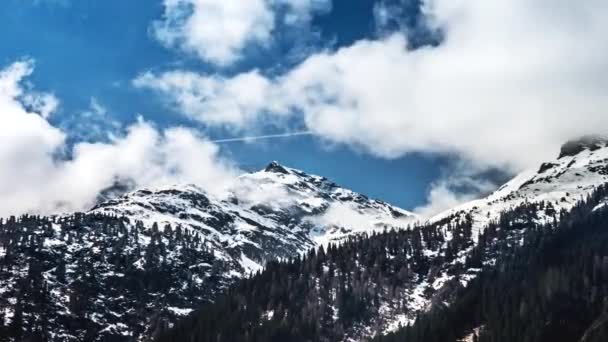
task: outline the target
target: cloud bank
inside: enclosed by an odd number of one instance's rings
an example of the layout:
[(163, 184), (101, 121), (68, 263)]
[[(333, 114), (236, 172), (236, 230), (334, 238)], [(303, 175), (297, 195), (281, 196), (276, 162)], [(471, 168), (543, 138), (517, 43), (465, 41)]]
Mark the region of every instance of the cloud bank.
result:
[[(118, 181), (131, 181), (138, 187), (161, 185), (171, 183), (194, 183), (209, 191), (218, 191), (233, 178), (235, 172), (230, 163), (218, 157), (218, 147), (193, 131), (185, 128), (172, 128), (161, 131), (142, 119), (128, 128), (125, 135), (111, 138), (108, 143), (79, 143), (71, 148), (66, 144), (66, 134), (60, 129), (49, 124), (47, 120), (49, 106), (29, 106), (21, 99), (28, 99), (31, 93), (23, 89), (21, 82), (33, 72), (32, 61), (19, 61), (0, 71), (0, 166), (0, 216), (25, 213), (35, 213), (46, 214), (67, 211), (87, 210), (93, 203), (100, 191), (112, 186)], [(40, 99), (48, 98), (46, 93), (33, 93)]]
[(148, 88), (167, 95), (164, 99), (170, 106), (190, 117), (211, 126), (226, 126), (241, 130), (246, 129), (254, 121), (260, 119), (262, 112), (266, 107), (274, 113), (285, 112), (284, 108), (272, 108), (272, 99), (279, 95), (270, 96), (275, 91), (273, 82), (263, 76), (257, 71), (240, 74), (232, 78), (228, 78), (216, 75), (212, 76), (203, 76), (194, 72), (179, 70), (175, 70), (158, 75), (149, 72), (141, 75), (133, 82), (134, 86), (140, 88)]
[(443, 175), (429, 186), (427, 201), (424, 205), (414, 208), (414, 212), (423, 217), (430, 217), (436, 214), (455, 207), (461, 204), (477, 199), (482, 195), (486, 195), (498, 188), (502, 184), (484, 174), (484, 170), (477, 167), (463, 160), (459, 160), (453, 165), (443, 170)]
[[(186, 52), (193, 53), (201, 59), (218, 66), (225, 67), (241, 59), (244, 50), (251, 45), (261, 47), (269, 46), (273, 38), (273, 32), (278, 24), (289, 26), (307, 24), (313, 13), (327, 8), (331, 3), (327, 0), (259, 0), (237, 1), (215, 0), (164, 0), (164, 11), (163, 18), (155, 22), (152, 27), (152, 31), (155, 37), (167, 47), (176, 47)], [(280, 12), (282, 21), (278, 23), (279, 17)]]
[(241, 129), (252, 126), (260, 117), (300, 116), (307, 129), (322, 138), (364, 149), (377, 156), (392, 158), (411, 152), (454, 153), (478, 165), (501, 167), (516, 171), (555, 155), (560, 144), (573, 137), (608, 130), (608, 46), (604, 37), (608, 29), (608, 3), (601, 0), (586, 0), (575, 2), (564, 0), (502, 0), (498, 1), (468, 0), (426, 0), (423, 5), (428, 25), (443, 31), (444, 39), (439, 46), (408, 50), (406, 37), (400, 32), (376, 41), (364, 40), (338, 50), (313, 54), (293, 70), (276, 77), (269, 77), (256, 70), (228, 78), (177, 70), (158, 74), (144, 74), (135, 81), (135, 85), (162, 93), (172, 99), (172, 103), (187, 115), (210, 125), (226, 125)]

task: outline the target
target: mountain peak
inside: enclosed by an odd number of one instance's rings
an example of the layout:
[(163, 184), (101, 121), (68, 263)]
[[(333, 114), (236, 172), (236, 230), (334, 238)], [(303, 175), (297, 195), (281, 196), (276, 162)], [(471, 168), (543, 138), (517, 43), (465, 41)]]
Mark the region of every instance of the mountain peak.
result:
[(608, 146), (608, 137), (597, 135), (588, 135), (577, 139), (566, 142), (561, 148), (560, 153), (558, 159), (566, 156), (574, 156), (585, 150), (595, 151), (596, 150)]
[(264, 170), (265, 172), (280, 173), (285, 174), (289, 174), (289, 171), (283, 166), (276, 161), (272, 161)]

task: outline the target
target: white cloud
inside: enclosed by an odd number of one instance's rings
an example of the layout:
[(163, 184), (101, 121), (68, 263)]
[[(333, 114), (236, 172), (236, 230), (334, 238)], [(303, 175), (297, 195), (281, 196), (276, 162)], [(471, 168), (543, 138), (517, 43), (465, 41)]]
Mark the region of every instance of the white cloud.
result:
[[(241, 129), (258, 117), (262, 108), (270, 108), (273, 101), (271, 82), (256, 71), (240, 74), (232, 78), (225, 78), (218, 76), (203, 77), (193, 72), (181, 71), (171, 71), (158, 76), (150, 73), (145, 73), (134, 80), (134, 86), (141, 88), (147, 88), (167, 94), (171, 105), (192, 118), (210, 125), (226, 125)], [(274, 108), (273, 112), (280, 112), (280, 108)]]
[(90, 113), (89, 116), (105, 116), (107, 113), (107, 109), (94, 97), (93, 96), (90, 100), (90, 106), (91, 110), (87, 113)]
[(241, 51), (247, 43), (265, 44), (270, 38), (274, 25), (274, 14), (265, 0), (234, 1), (218, 0), (164, 0), (165, 11), (163, 20), (155, 23), (154, 28), (154, 33), (159, 40), (168, 46), (178, 46), (186, 51), (196, 53), (200, 58), (219, 65), (227, 65), (239, 59)]
[(249, 0), (245, 1), (229, 0), (164, 0), (164, 12), (162, 20), (156, 21), (153, 25), (153, 33), (157, 39), (167, 47), (177, 47), (187, 52), (196, 54), (201, 59), (220, 66), (227, 66), (239, 60), (242, 56), (242, 52), (248, 45), (267, 46), (271, 43), (273, 30), (276, 26), (276, 14), (279, 7), (284, 9), (283, 23), (287, 25), (297, 25), (308, 22), (313, 12), (328, 6), (329, 0)]
[[(271, 79), (255, 71), (228, 79), (189, 74), (196, 83), (212, 82), (214, 91), (198, 93), (187, 87), (174, 88), (169, 91), (160, 87), (150, 87), (172, 96), (185, 112), (209, 124), (245, 127), (259, 115), (266, 116), (270, 113), (301, 115), (308, 129), (323, 138), (363, 148), (376, 155), (391, 158), (415, 151), (426, 152), (455, 153), (480, 165), (502, 166), (517, 170), (555, 155), (560, 144), (570, 138), (589, 133), (608, 130), (608, 46), (605, 42), (605, 34), (608, 30), (608, 2), (601, 0), (570, 1), (566, 0), (508, 0), (494, 1), (472, 0), (426, 0), (424, 9), (430, 25), (443, 29), (445, 38), (439, 46), (408, 50), (406, 38), (400, 32), (376, 41), (363, 40), (337, 51), (314, 54), (286, 75)], [(227, 90), (242, 82), (241, 77), (255, 79), (243, 94)], [(164, 81), (164, 75), (147, 75), (149, 80)]]
[(296, 204), (296, 196), (292, 193), (282, 184), (275, 182), (262, 182), (246, 177), (241, 177), (231, 184), (230, 190), (234, 195), (240, 201), (250, 206), (263, 205), (277, 208), (282, 206), (284, 207)]
[(314, 14), (321, 13), (325, 13), (330, 11), (332, 6), (332, 0), (268, 0), (276, 9), (277, 6), (286, 8), (286, 12), (283, 19), (283, 22), (288, 25), (293, 25), (306, 24), (310, 22)]
[(100, 191), (113, 185), (116, 180), (131, 180), (138, 186), (151, 186), (172, 183), (194, 183), (209, 191), (220, 190), (233, 179), (234, 171), (230, 164), (218, 156), (218, 147), (193, 131), (183, 128), (173, 128), (161, 131), (142, 120), (128, 128), (126, 135), (112, 138), (108, 143), (80, 143), (74, 146), (69, 159), (61, 159), (57, 156), (67, 151), (65, 132), (49, 124), (44, 117), (36, 113), (28, 113), (19, 99), (28, 95), (19, 83), (33, 71), (33, 64), (29, 61), (17, 62), (0, 72), (0, 216), (25, 213), (55, 213), (59, 211), (85, 210), (92, 204)]
[(46, 119), (59, 108), (59, 100), (53, 94), (37, 92), (32, 90), (25, 92), (19, 84), (22, 79), (31, 75), (34, 68), (34, 61), (29, 58), (13, 64), (4, 70), (0, 71), (0, 93), (10, 99), (18, 99), (31, 110)]
[(468, 202), (477, 198), (475, 194), (465, 193), (464, 194), (458, 193), (449, 188), (448, 184), (442, 181), (433, 184), (428, 193), (425, 205), (415, 208), (414, 212), (422, 217), (431, 217), (436, 214), (448, 209), (453, 208), (463, 203)]
[(61, 122), (61, 129), (69, 134), (70, 137), (79, 141), (104, 141), (112, 138), (118, 136), (123, 128), (121, 123), (110, 116), (108, 110), (97, 98), (92, 97), (89, 104), (89, 108), (75, 114), (63, 118)]
[(336, 202), (331, 204), (327, 210), (320, 216), (316, 217), (308, 217), (307, 220), (315, 225), (329, 227), (346, 227), (350, 229), (369, 233), (370, 227), (375, 227), (381, 230), (387, 227), (405, 227), (416, 221), (415, 217), (388, 218), (370, 209), (362, 209), (347, 203)]
[(494, 190), (500, 185), (493, 181), (483, 174), (483, 170), (479, 170), (475, 166), (463, 161), (459, 161), (456, 165), (452, 165), (449, 169), (444, 170), (444, 174), (438, 180), (431, 184), (427, 196), (425, 205), (415, 208), (413, 211), (423, 217), (429, 217), (462, 204), (478, 198), (489, 193)]
[(43, 118), (48, 119), (52, 113), (53, 113), (58, 109), (60, 102), (53, 94), (45, 93), (30, 92), (22, 98), (23, 103), (36, 113), (40, 114)]
[(348, 204), (344, 204), (337, 202), (339, 203), (334, 203), (328, 208), (324, 214), (318, 217), (314, 217), (310, 218), (311, 222), (320, 226), (334, 226), (347, 227), (356, 230), (361, 230), (368, 229), (374, 220), (374, 216), (367, 215), (359, 210)]

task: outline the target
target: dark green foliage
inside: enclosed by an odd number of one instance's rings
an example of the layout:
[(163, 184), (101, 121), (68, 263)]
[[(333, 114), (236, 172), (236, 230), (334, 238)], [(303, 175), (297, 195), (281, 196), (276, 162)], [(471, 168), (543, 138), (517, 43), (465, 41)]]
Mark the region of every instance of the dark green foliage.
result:
[[(608, 212), (604, 209), (593, 210), (607, 195), (607, 187), (602, 187), (570, 213), (558, 212), (548, 203), (526, 203), (504, 214), (477, 238), (470, 217), (455, 215), (435, 224), (351, 238), (338, 247), (321, 248), (289, 261), (268, 263), (265, 270), (232, 286), (224, 296), (215, 297), (228, 286), (223, 276), (231, 268), (214, 258), (198, 235), (180, 227), (150, 227), (109, 216), (78, 214), (70, 217), (50, 218), (27, 216), (0, 221), (0, 341), (130, 341), (141, 340), (201, 342), (264, 341), (338, 341), (350, 338), (357, 340), (380, 333), (391, 316), (397, 313), (416, 317), (408, 302), (412, 289), (446, 275), (454, 278), (440, 289), (426, 288), (424, 295), (434, 306), (430, 312), (420, 315), (415, 324), (388, 336), (378, 337), (379, 341), (434, 342), (456, 341), (482, 325), (475, 342), (528, 341), (533, 342), (558, 341), (605, 342), (608, 328)], [(177, 317), (169, 308), (185, 308), (204, 305), (199, 311), (168, 329)], [(554, 217), (554, 222), (544, 225), (536, 223), (540, 212)], [(472, 275), (480, 275), (463, 289), (460, 280)]]
[(140, 337), (157, 335), (178, 317), (168, 307), (185, 308), (202, 305), (225, 286), (221, 281), (203, 281), (205, 276), (216, 277), (225, 271), (222, 267), (212, 270), (215, 259), (205, 248), (200, 238), (196, 235), (167, 227), (161, 232), (156, 225), (146, 231), (140, 223), (130, 224), (128, 220), (109, 216), (78, 214), (74, 216), (51, 218), (33, 216), (13, 217), (0, 222), (0, 341), (130, 341)]
[[(407, 314), (408, 291), (423, 281), (431, 282), (442, 272), (455, 276), (487, 269), (482, 278), (494, 286), (491, 291), (482, 287), (482, 283), (474, 280), (467, 290), (462, 290), (457, 281), (437, 292), (426, 294), (437, 309), (419, 319), (417, 325), (385, 339), (403, 341), (405, 336), (412, 336), (406, 341), (453, 341), (479, 324), (480, 319), (491, 312), (499, 317), (508, 303), (502, 303), (491, 309), (482, 300), (501, 298), (508, 302), (513, 284), (525, 284), (523, 275), (516, 281), (510, 276), (499, 283), (493, 281), (518, 270), (525, 270), (527, 263), (534, 260), (536, 249), (545, 245), (556, 229), (554, 223), (544, 226), (536, 224), (540, 212), (554, 216), (555, 220), (564, 219), (564, 226), (587, 223), (583, 221), (605, 192), (603, 187), (598, 193), (575, 209), (572, 214), (558, 213), (547, 203), (528, 203), (503, 214), (499, 222), (492, 223), (479, 238), (479, 244), (474, 247), (470, 218), (466, 217), (460, 222), (451, 218), (433, 225), (413, 228), (409, 230), (391, 231), (369, 237), (352, 238), (339, 247), (333, 246), (311, 252), (303, 258), (281, 263), (271, 262), (264, 271), (247, 280), (241, 282), (213, 304), (206, 306), (157, 340), (159, 342), (182, 341), (338, 341), (347, 338), (362, 339), (381, 331), (384, 321), (383, 311)], [(458, 310), (440, 309), (445, 301), (450, 302), (456, 301)], [(525, 240), (528, 253), (522, 257), (521, 252), (514, 254), (521, 247), (521, 239)], [(461, 251), (467, 251), (465, 263), (454, 262)], [(482, 288), (485, 292), (483, 297), (476, 295)], [(446, 233), (453, 237), (447, 241)], [(491, 266), (497, 260), (498, 267)], [(482, 341), (494, 341), (485, 337)]]
[[(369, 237), (353, 237), (338, 248), (334, 245), (309, 252), (305, 257), (287, 262), (270, 262), (263, 272), (241, 282), (213, 304), (206, 307), (197, 315), (186, 320), (157, 341), (337, 341), (349, 334), (354, 335), (359, 327), (377, 321), (382, 304), (400, 307), (404, 305), (403, 298), (396, 295), (405, 292), (435, 269), (449, 261), (449, 256), (431, 259), (421, 252), (424, 248), (439, 249), (443, 243), (443, 236), (438, 225), (426, 227), (419, 227), (409, 230), (391, 231)], [(455, 238), (452, 244), (470, 244), (470, 223), (466, 222), (453, 227), (453, 231), (463, 239)]]
[[(333, 246), (311, 252), (303, 258), (281, 263), (271, 262), (264, 271), (232, 288), (229, 293), (182, 322), (160, 338), (158, 342), (181, 341), (201, 342), (206, 341), (340, 341), (348, 337), (361, 340), (382, 328), (382, 307), (392, 306), (392, 312), (404, 312), (407, 290), (424, 280), (432, 282), (434, 275), (443, 270), (455, 276), (478, 268), (483, 273), (465, 288), (455, 286), (451, 292), (428, 294), (433, 302), (440, 303), (445, 300), (453, 304), (447, 307), (437, 303), (429, 313), (420, 316), (416, 324), (388, 336), (378, 337), (378, 341), (435, 342), (456, 341), (477, 327), (485, 326), (472, 341), (578, 341), (584, 333), (589, 341), (604, 341), (608, 315), (606, 303), (608, 287), (608, 212), (604, 210), (591, 211), (608, 193), (602, 186), (594, 195), (579, 204), (571, 213), (556, 212), (549, 203), (525, 204), (503, 214), (499, 222), (492, 223), (479, 238), (479, 243), (473, 248), (471, 224), (467, 219), (455, 225), (451, 218), (432, 226), (417, 227), (406, 231), (391, 231), (366, 238), (353, 238), (339, 247)], [(541, 226), (535, 222), (541, 211), (554, 217), (554, 222)], [(453, 263), (459, 251), (468, 250), (465, 264)], [(445, 230), (454, 237), (445, 244)], [(436, 257), (429, 257), (429, 251), (436, 251)], [(368, 326), (373, 331), (363, 331)]]
[(406, 341), (410, 342), (455, 341), (481, 327), (474, 338), (480, 342), (509, 342), (513, 341), (532, 342), (591, 342), (608, 341), (608, 207), (598, 208), (598, 202), (607, 196), (607, 187), (601, 187), (592, 197), (578, 205), (569, 216), (563, 217), (560, 224), (527, 229), (523, 237), (524, 245), (512, 253), (505, 253), (497, 267), (489, 268), (466, 288), (458, 293), (457, 300), (448, 308), (438, 308), (420, 317), (415, 324), (390, 335), (377, 338), (378, 342)]

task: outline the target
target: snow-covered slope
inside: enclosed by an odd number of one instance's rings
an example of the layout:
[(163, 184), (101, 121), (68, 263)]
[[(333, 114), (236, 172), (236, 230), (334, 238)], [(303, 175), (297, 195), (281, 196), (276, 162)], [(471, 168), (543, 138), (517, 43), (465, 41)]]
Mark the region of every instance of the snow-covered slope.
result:
[[(350, 235), (384, 230), (388, 227), (406, 227), (421, 219), (411, 213), (343, 188), (322, 177), (308, 174), (273, 162), (261, 171), (242, 175), (226, 194), (213, 196), (192, 185), (139, 190), (102, 204), (93, 209), (92, 213), (115, 214), (144, 222), (148, 228), (156, 221), (162, 227), (167, 224), (173, 227), (179, 226), (202, 235), (205, 245), (220, 260), (225, 260), (228, 270), (223, 281), (229, 282), (261, 268), (268, 260), (292, 257), (313, 247), (339, 241)], [(543, 224), (557, 219), (561, 210), (567, 211), (601, 185), (608, 182), (608, 140), (586, 138), (565, 144), (558, 158), (523, 172), (487, 197), (467, 203), (432, 217), (425, 223), (442, 231), (442, 243), (423, 252), (429, 263), (435, 265), (427, 275), (420, 275), (402, 297), (406, 310), (393, 310), (388, 304), (382, 318), (385, 331), (395, 330), (400, 324), (411, 323), (418, 313), (437, 303), (447, 303), (455, 287), (465, 285), (480, 270), (467, 268), (465, 264), (481, 233), (492, 223), (500, 219), (504, 213), (531, 204), (539, 204), (534, 209), (533, 224)], [(454, 244), (454, 227), (459, 224), (471, 225), (471, 234), (462, 241)], [(509, 233), (514, 245), (518, 243), (517, 230)], [(447, 261), (446, 252), (456, 255)], [(521, 219), (513, 216), (514, 222)]]
[[(348, 236), (382, 230), (387, 226), (404, 227), (416, 217), (408, 212), (341, 187), (324, 178), (272, 163), (263, 170), (240, 176), (225, 193), (211, 195), (193, 185), (179, 185), (133, 191), (101, 203), (87, 213), (46, 217), (25, 217), (0, 220), (0, 264), (0, 313), (0, 337), (8, 334), (16, 337), (9, 341), (29, 340), (29, 330), (40, 331), (54, 341), (147, 341), (179, 319), (213, 300), (229, 286), (244, 277), (263, 268), (268, 261), (295, 257), (318, 245), (342, 241)], [(30, 291), (23, 293), (24, 283)]]
[(414, 214), (381, 201), (372, 199), (339, 186), (323, 177), (311, 175), (273, 162), (261, 171), (242, 175), (224, 194), (212, 195), (193, 185), (178, 185), (152, 189), (141, 189), (100, 204), (93, 209), (90, 213), (109, 214), (127, 217), (134, 221), (142, 221), (147, 228), (156, 222), (162, 229), (167, 224), (174, 228), (178, 226), (200, 234), (208, 247), (220, 257), (226, 259), (238, 259), (243, 268), (234, 270), (233, 275), (242, 276), (259, 269), (269, 260), (293, 257), (313, 247), (339, 241), (351, 235), (383, 230), (387, 227), (404, 227), (417, 218)]
[[(558, 220), (560, 212), (569, 211), (580, 201), (587, 198), (595, 189), (608, 182), (608, 139), (590, 137), (564, 144), (558, 158), (523, 172), (485, 198), (473, 201), (448, 210), (429, 219), (425, 224), (441, 229), (444, 241), (440, 248), (430, 248), (424, 252), (429, 257), (429, 263), (441, 264), (426, 276), (421, 276), (407, 293), (402, 294), (406, 305), (406, 310), (397, 310), (387, 309), (384, 313), (384, 331), (393, 331), (401, 325), (412, 323), (418, 312), (427, 310), (434, 304), (447, 304), (450, 294), (454, 292), (455, 286), (466, 285), (480, 270), (476, 268), (467, 268), (466, 261), (471, 255), (474, 247), (479, 243), (478, 239), (488, 226), (500, 220), (506, 220), (515, 228), (503, 234), (503, 238), (510, 241), (496, 241), (504, 246), (515, 247), (521, 243), (522, 230), (533, 225), (540, 225)], [(453, 242), (453, 227), (464, 222), (471, 225), (471, 235), (457, 244)], [(451, 246), (458, 245), (457, 249), (451, 252), (457, 256), (453, 261), (445, 262), (446, 250)], [(493, 264), (496, 260), (491, 257), (483, 264)], [(533, 209), (520, 210), (525, 207)], [(511, 215), (505, 216), (508, 211)]]
[[(0, 221), (0, 258), (7, 266), (0, 269), (0, 314), (6, 323), (22, 321), (21, 326), (49, 324), (56, 340), (76, 341), (91, 340), (135, 341), (151, 336), (216, 296), (235, 281), (260, 269), (270, 260), (294, 257), (316, 246), (342, 241), (349, 236), (383, 230), (388, 227), (405, 228), (420, 218), (406, 211), (343, 188), (324, 178), (272, 163), (262, 171), (243, 175), (223, 194), (209, 194), (194, 185), (180, 185), (134, 191), (99, 204), (88, 213), (47, 218), (29, 217)], [(494, 264), (503, 250), (519, 246), (523, 231), (532, 225), (559, 220), (560, 210), (568, 210), (602, 184), (608, 183), (608, 141), (600, 139), (586, 139), (565, 144), (559, 157), (520, 174), (488, 197), (468, 203), (433, 217), (421, 228), (401, 232), (412, 235), (412, 249), (407, 252), (407, 264), (415, 266), (407, 270), (407, 281), (399, 286), (401, 292), (380, 296), (380, 311), (369, 324), (359, 326), (348, 334), (356, 340), (362, 340), (383, 331), (395, 330), (402, 324), (411, 323), (419, 313), (435, 305), (449, 304), (457, 288), (474, 278), (483, 266)], [(478, 238), (479, 233), (494, 231), (498, 219), (507, 220), (508, 230)], [(483, 261), (471, 262), (475, 246), (485, 245)], [(20, 290), (38, 284), (35, 297)], [(381, 293), (383, 284), (365, 284)], [(41, 316), (38, 307), (43, 304), (49, 314)], [(597, 208), (608, 204), (607, 199), (596, 202)]]
[[(487, 197), (467, 203), (439, 214), (431, 218), (429, 222), (438, 222), (450, 217), (457, 219), (467, 214), (472, 216), (474, 223), (473, 228), (478, 232), (484, 228), (489, 222), (497, 220), (501, 213), (519, 206), (524, 203), (535, 203), (544, 202), (551, 203), (557, 212), (563, 210), (570, 210), (574, 204), (583, 199), (600, 185), (608, 182), (608, 140), (596, 138), (584, 138), (580, 140), (569, 142), (563, 146), (559, 156), (556, 160), (543, 163), (538, 166), (521, 173)], [(538, 223), (544, 223), (554, 218), (552, 214), (540, 215)]]

